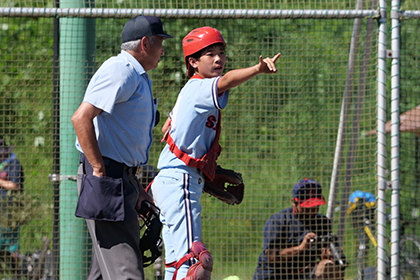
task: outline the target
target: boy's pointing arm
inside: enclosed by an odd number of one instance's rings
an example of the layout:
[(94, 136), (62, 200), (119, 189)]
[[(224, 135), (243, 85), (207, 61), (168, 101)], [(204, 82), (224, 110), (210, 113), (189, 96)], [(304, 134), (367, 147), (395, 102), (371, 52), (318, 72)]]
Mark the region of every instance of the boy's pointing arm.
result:
[(257, 75), (263, 73), (276, 73), (277, 71), (275, 64), (277, 60), (281, 54), (279, 53), (272, 58), (266, 57), (268, 58), (263, 59), (261, 55), (259, 58), (259, 63), (251, 67), (233, 70), (229, 71), (225, 75), (221, 77), (218, 83), (218, 88), (219, 92), (223, 92), (229, 89), (237, 86), (247, 81)]

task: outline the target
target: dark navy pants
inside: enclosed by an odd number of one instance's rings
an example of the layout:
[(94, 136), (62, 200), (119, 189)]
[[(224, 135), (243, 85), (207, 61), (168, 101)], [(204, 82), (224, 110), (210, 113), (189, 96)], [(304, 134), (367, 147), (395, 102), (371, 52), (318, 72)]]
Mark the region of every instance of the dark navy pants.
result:
[[(104, 158), (106, 169), (107, 177), (116, 178), (122, 178), (123, 202), (123, 214), (124, 216), (122, 221), (113, 221), (86, 219), (87, 224), (92, 241), (93, 252), (90, 270), (87, 279), (92, 280), (96, 279), (117, 280), (133, 279), (134, 280), (144, 280), (144, 275), (142, 257), (139, 246), (140, 238), (140, 230), (137, 212), (135, 208), (139, 195), (139, 185), (135, 175), (135, 169), (127, 167), (108, 158)], [(81, 188), (83, 175), (92, 175), (93, 170), (86, 158), (82, 156), (81, 163), (78, 170), (78, 181), (77, 181), (79, 196)], [(106, 203), (103, 203), (104, 207), (106, 208)], [(114, 199), (111, 196), (110, 200)]]

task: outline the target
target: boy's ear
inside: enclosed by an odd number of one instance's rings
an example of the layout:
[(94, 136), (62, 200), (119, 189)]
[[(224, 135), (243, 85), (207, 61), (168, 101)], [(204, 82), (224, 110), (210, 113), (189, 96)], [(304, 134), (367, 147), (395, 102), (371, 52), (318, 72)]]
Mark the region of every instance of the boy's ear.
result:
[(188, 60), (190, 67), (193, 67), (191, 68), (195, 69), (199, 66), (197, 66), (198, 60), (195, 58), (191, 57), (190, 56)]

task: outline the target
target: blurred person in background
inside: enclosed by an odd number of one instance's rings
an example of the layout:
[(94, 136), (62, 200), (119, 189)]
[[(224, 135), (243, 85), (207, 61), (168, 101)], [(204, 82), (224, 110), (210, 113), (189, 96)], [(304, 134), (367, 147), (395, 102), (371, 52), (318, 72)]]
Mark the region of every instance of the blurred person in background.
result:
[[(14, 193), (23, 191), (24, 173), (20, 162), (13, 152), (13, 146), (8, 146), (3, 138), (0, 137), (0, 206), (2, 214), (7, 212), (12, 202), (13, 196)], [(18, 270), (19, 262), (18, 256), (20, 227), (19, 225), (12, 227), (0, 225), (0, 271), (11, 270), (14, 275), (16, 275)]]
[(319, 213), (320, 206), (327, 204), (322, 193), (322, 186), (314, 180), (306, 178), (297, 182), (294, 187), (292, 193), (292, 207), (284, 209), (271, 216), (265, 223), (263, 231), (263, 250), (259, 257), (253, 280), (270, 279), (344, 279), (344, 270), (348, 266), (343, 255), (343, 266), (337, 265), (333, 259), (330, 249), (330, 243), (321, 243), (321, 237), (329, 236), (333, 236), (331, 224), (330, 220), (325, 216)]

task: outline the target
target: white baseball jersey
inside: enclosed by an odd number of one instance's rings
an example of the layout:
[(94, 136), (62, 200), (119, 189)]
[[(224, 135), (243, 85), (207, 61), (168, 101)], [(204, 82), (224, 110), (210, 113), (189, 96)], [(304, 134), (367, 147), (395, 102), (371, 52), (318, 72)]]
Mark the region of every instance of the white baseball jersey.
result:
[[(219, 120), (219, 111), (227, 106), (229, 90), (219, 94), (217, 87), (218, 82), (221, 77), (206, 79), (201, 79), (198, 75), (194, 75), (181, 90), (176, 103), (170, 115), (171, 120), (171, 124), (169, 132), (177, 147), (185, 153), (194, 158), (199, 159), (209, 151), (214, 141), (216, 134), (217, 123)], [(158, 169), (168, 168), (185, 167), (185, 163), (176, 157), (169, 149), (168, 143), (161, 153), (158, 163)]]

